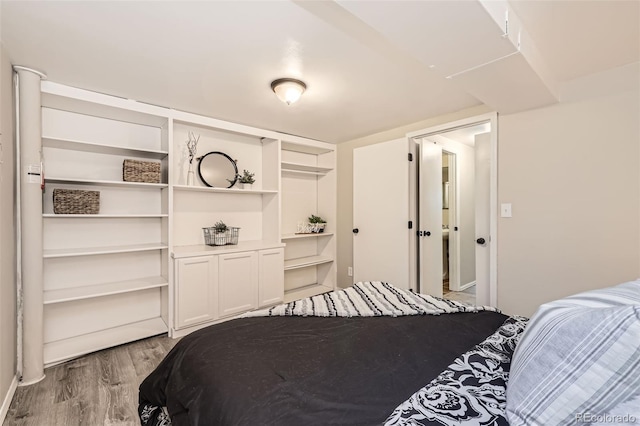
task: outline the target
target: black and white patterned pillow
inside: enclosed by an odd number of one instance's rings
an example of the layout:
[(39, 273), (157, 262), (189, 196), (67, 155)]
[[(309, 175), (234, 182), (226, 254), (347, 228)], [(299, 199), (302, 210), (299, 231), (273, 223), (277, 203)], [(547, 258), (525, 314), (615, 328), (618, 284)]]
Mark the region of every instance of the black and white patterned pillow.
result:
[(520, 317), (511, 317), (492, 335), (458, 358), (434, 380), (411, 396), (408, 400), (398, 406), (385, 422), (385, 426), (459, 425), (476, 426), (494, 425), (499, 426), (508, 425), (504, 412), (506, 404), (506, 385), (509, 374), (511, 357), (518, 341), (527, 323), (527, 319)]

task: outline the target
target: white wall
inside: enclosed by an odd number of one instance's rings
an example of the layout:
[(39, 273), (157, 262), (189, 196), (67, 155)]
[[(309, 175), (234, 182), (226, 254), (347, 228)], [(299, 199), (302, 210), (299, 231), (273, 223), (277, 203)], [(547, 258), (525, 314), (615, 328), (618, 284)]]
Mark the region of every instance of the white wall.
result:
[(12, 83), (12, 68), (4, 49), (0, 43), (0, 141), (2, 148), (0, 163), (0, 405), (10, 389), (16, 370), (16, 332), (15, 307), (16, 303), (15, 280), (15, 237), (14, 232), (15, 226), (13, 210), (15, 202), (14, 191), (14, 167), (13, 118)]
[(541, 303), (581, 291), (608, 286), (637, 278), (640, 274), (640, 107), (637, 65), (572, 82), (564, 88), (564, 101), (555, 105), (516, 114), (499, 116), (499, 203), (513, 203), (513, 218), (499, 218), (498, 229), (498, 306), (508, 314), (531, 315)]

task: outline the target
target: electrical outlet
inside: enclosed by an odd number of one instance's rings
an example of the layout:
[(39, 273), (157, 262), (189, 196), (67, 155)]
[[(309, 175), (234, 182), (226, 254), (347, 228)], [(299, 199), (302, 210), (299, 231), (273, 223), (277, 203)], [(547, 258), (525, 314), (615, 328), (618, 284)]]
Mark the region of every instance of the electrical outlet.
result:
[(353, 268), (350, 266), (349, 265), (348, 270), (347, 272), (348, 276), (352, 277), (353, 275)]

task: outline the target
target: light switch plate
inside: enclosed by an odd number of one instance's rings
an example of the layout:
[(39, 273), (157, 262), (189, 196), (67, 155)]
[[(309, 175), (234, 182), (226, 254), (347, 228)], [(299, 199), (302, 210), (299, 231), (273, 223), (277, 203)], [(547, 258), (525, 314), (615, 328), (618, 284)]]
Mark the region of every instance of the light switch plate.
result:
[(501, 217), (505, 218), (509, 218), (512, 217), (512, 207), (511, 203), (502, 203), (501, 206)]

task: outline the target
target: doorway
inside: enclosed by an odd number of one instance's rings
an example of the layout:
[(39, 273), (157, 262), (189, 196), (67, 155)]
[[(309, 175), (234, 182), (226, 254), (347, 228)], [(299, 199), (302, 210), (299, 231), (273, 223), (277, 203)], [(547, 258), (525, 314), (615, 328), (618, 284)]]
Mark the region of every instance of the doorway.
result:
[(418, 283), (420, 292), (476, 304), (495, 304), (495, 250), (497, 170), (496, 166), (497, 140), (496, 115), (492, 114), (448, 124), (410, 135), (419, 157), (417, 182), (418, 214), (418, 228), (416, 245), (418, 254)]

